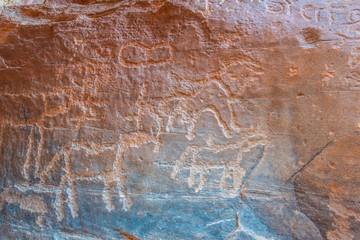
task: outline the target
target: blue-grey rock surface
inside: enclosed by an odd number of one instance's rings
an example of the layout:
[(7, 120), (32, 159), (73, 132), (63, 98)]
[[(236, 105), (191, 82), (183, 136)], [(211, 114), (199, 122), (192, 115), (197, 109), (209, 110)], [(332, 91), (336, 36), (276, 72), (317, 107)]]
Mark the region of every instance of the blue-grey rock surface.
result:
[(179, 239), (276, 240), (360, 240), (360, 2), (356, 0), (337, 1), (279, 0), (0, 0), (0, 239), (80, 239), (175, 240)]

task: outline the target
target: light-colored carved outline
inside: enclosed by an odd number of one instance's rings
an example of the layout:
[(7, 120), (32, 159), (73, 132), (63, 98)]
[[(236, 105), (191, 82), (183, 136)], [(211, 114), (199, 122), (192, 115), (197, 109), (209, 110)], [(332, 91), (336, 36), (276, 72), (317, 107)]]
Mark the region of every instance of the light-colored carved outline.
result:
[[(175, 47), (168, 43), (162, 43), (154, 44), (150, 46), (146, 46), (141, 43), (137, 41), (131, 41), (121, 45), (119, 52), (119, 60), (122, 66), (130, 68), (144, 68), (157, 65), (164, 65), (168, 63), (171, 63), (173, 59), (175, 51)], [(145, 55), (145, 61), (141, 62), (130, 62), (124, 59), (123, 54), (124, 49), (128, 48), (126, 47), (136, 47), (142, 49)], [(169, 48), (169, 54), (170, 54), (169, 58), (156, 61), (154, 60), (149, 59), (151, 54), (158, 48)]]

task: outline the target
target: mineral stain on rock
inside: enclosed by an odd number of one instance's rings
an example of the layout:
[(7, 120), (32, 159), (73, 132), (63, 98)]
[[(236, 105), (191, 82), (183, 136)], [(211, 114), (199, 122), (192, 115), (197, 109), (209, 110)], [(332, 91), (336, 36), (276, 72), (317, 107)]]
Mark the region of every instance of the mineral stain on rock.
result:
[(252, 1), (225, 0), (213, 1), (143, 0), (127, 1), (16, 0), (0, 2), (0, 239), (225, 239), (328, 240), (358, 239), (360, 235), (359, 182), (360, 145), (359, 141), (360, 81), (358, 14), (360, 6), (356, 1), (336, 2), (292, 1), (274, 0)]
[(309, 28), (304, 28), (302, 31), (302, 35), (306, 42), (309, 43), (315, 43), (320, 41), (321, 39), (321, 35), (320, 30), (314, 28), (308, 27)]

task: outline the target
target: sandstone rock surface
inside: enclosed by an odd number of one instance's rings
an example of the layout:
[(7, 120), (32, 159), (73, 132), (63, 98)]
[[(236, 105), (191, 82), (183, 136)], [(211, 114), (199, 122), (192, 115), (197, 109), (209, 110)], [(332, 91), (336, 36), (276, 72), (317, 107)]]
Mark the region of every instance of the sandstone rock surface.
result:
[(0, 0), (0, 239), (218, 239), (341, 240), (360, 239), (360, 2), (356, 0), (339, 1), (281, 0), (132, 0)]

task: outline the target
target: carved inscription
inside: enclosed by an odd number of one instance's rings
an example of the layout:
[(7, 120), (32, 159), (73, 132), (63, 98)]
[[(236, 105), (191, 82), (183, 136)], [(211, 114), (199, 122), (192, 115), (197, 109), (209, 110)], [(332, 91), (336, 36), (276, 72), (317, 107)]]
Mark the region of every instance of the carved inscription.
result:
[(155, 65), (160, 65), (168, 63), (172, 61), (173, 56), (174, 52), (174, 48), (170, 44), (166, 43), (155, 44), (150, 46), (146, 46), (138, 42), (129, 42), (122, 45), (120, 50), (120, 54), (119, 58), (122, 65), (126, 67), (147, 67)]

